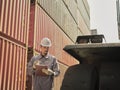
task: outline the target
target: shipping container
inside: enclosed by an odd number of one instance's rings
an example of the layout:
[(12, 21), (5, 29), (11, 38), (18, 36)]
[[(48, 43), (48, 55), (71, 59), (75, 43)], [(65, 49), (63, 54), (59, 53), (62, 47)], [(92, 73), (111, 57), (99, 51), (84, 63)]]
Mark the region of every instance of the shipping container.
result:
[[(73, 11), (69, 10), (65, 3), (64, 4), (63, 0), (48, 0), (50, 1), (46, 0), (37, 0), (37, 5), (38, 3), (39, 7), (41, 7), (52, 20), (53, 18), (53, 20), (61, 29), (61, 31), (62, 29), (64, 33), (65, 32), (74, 43), (76, 39), (77, 38), (75, 38), (77, 34), (78, 31), (79, 33), (79, 30), (77, 28), (77, 22), (75, 20), (75, 14), (73, 17)], [(77, 10), (74, 11), (77, 12)], [(73, 8), (75, 8), (74, 6)], [(74, 4), (75, 6), (75, 3)], [(76, 15), (77, 17), (77, 14)]]
[[(82, 18), (84, 21), (84, 22), (86, 25), (89, 31), (90, 29), (89, 30), (90, 25), (90, 13), (88, 12), (88, 8), (86, 8), (87, 6), (87, 2), (86, 4), (84, 0), (77, 0), (78, 8), (80, 15), (81, 13)], [(83, 29), (82, 29), (83, 31), (85, 30)]]
[(26, 84), (25, 86), (26, 82), (25, 84), (26, 80), (26, 71), (27, 55), (27, 51), (26, 47), (22, 45), (1, 36), (0, 37), (0, 52), (1, 50), (0, 55), (0, 90), (25, 90)]
[(13, 1), (9, 0), (0, 0), (0, 32), (1, 32), (21, 42), (26, 43), (27, 43), (28, 32), (29, 18), (29, 6), (30, 6), (29, 4), (30, 0), (11, 0)]
[(0, 55), (0, 90), (25, 90), (26, 86), (26, 73), (27, 55), (28, 38), (29, 22), (29, 14), (30, 0), (0, 0), (0, 52), (1, 50)]
[(84, 4), (89, 17), (90, 19), (90, 8), (87, 0), (83, 0), (83, 2)]
[(76, 23), (77, 23), (77, 4), (75, 0), (63, 0), (63, 1), (65, 5), (68, 9), (69, 12)]
[[(83, 17), (79, 11), (79, 8), (78, 10), (78, 14), (77, 12), (78, 16), (78, 27), (79, 31), (83, 34), (79, 34), (82, 35), (90, 34), (91, 32), (90, 31), (90, 27), (87, 27), (86, 23), (85, 22)], [(80, 35), (78, 35), (78, 36), (79, 36)]]

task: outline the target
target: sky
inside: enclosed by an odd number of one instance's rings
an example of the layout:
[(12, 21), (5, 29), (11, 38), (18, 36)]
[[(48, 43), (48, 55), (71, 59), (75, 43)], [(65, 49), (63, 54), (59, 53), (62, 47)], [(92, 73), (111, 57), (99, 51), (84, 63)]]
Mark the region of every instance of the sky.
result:
[(116, 0), (87, 0), (89, 5), (90, 11), (90, 28), (93, 29), (97, 29), (97, 33), (100, 34), (104, 34), (106, 41), (106, 42), (110, 43), (115, 42), (119, 42), (118, 36), (118, 32), (117, 19), (116, 4)]

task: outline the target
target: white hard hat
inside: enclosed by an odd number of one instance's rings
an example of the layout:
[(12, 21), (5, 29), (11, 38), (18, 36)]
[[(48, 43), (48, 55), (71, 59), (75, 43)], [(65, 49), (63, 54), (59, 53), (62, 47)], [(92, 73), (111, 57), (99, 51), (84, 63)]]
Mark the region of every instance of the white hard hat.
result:
[(50, 47), (51, 45), (51, 40), (48, 38), (46, 37), (42, 39), (40, 44), (41, 46)]

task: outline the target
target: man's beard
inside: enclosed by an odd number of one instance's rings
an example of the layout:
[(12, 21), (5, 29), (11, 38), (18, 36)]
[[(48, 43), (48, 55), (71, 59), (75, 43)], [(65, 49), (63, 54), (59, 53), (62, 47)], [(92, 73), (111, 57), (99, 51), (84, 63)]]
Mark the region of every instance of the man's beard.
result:
[(42, 56), (46, 56), (48, 53), (48, 51), (47, 51), (43, 53), (42, 52)]

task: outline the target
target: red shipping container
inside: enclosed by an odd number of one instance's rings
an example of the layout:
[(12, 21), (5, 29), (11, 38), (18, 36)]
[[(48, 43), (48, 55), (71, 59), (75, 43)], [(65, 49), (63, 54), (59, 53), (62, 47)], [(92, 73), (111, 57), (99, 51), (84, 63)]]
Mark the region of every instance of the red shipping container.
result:
[(5, 38), (0, 36), (0, 90), (25, 90), (26, 80), (26, 71), (27, 55), (27, 51), (26, 47), (23, 46), (16, 43)]
[(14, 38), (19, 41), (23, 43), (27, 43), (28, 36), (29, 18), (29, 14), (30, 0), (0, 0), (0, 29), (1, 27), (0, 32), (1, 32), (13, 38)]

